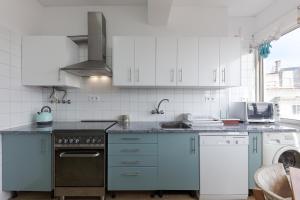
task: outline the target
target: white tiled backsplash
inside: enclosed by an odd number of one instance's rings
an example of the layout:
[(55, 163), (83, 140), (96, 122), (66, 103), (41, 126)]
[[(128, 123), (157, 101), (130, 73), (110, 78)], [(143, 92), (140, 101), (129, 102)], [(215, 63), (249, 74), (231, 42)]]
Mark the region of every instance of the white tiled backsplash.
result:
[[(242, 56), (242, 87), (236, 88), (219, 90), (199, 89), (169, 89), (129, 88), (118, 88), (111, 86), (111, 78), (87, 79), (83, 80), (81, 89), (68, 89), (68, 99), (72, 100), (71, 105), (63, 104), (50, 104), (48, 100), (50, 93), (50, 88), (42, 89), (38, 87), (26, 87), (21, 85), (21, 36), (3, 28), (0, 28), (0, 130), (3, 129), (20, 125), (30, 123), (35, 112), (39, 111), (42, 105), (50, 105), (53, 111), (55, 121), (77, 121), (83, 119), (115, 119), (122, 114), (129, 114), (132, 121), (171, 120), (177, 119), (181, 113), (191, 113), (205, 116), (209, 115), (226, 117), (228, 109), (229, 101), (254, 100), (254, 61), (252, 53)], [(161, 107), (166, 113), (163, 115), (154, 115), (150, 114), (151, 111), (163, 97), (170, 99), (170, 103), (164, 102)], [(86, 46), (80, 47), (80, 61), (86, 60), (87, 56)], [(97, 96), (100, 100), (96, 102), (89, 101), (91, 96)], [(108, 52), (109, 62), (111, 57)]]
[(21, 35), (0, 27), (0, 130), (21, 125), (31, 123), (33, 116), (33, 114), (41, 108), (42, 104), (42, 89), (35, 87), (28, 87), (22, 86), (21, 79)]
[[(119, 115), (126, 114), (130, 115), (132, 121), (155, 121), (180, 119), (180, 114), (185, 113), (191, 113), (205, 116), (226, 117), (228, 113), (229, 101), (254, 100), (254, 90), (255, 86), (254, 77), (254, 59), (252, 54), (247, 54), (242, 57), (242, 87), (236, 88), (218, 90), (202, 89), (176, 89), (172, 88), (167, 89), (135, 88), (121, 88), (113, 87), (111, 83), (111, 78), (101, 77), (97, 79), (93, 78), (83, 79), (81, 89), (69, 89), (67, 98), (72, 100), (72, 104), (49, 104), (48, 100), (51, 89), (43, 89), (43, 95), (44, 104), (48, 104), (53, 110), (55, 120), (60, 121), (76, 121), (84, 119), (117, 119)], [(164, 102), (161, 108), (165, 111), (165, 115), (152, 115), (151, 112), (157, 104), (162, 98), (168, 98), (170, 102)], [(86, 60), (87, 56), (86, 46), (81, 46), (80, 51), (80, 61)], [(94, 96), (98, 97), (99, 101), (93, 102), (89, 100)], [(108, 63), (110, 63), (110, 54), (108, 51)]]

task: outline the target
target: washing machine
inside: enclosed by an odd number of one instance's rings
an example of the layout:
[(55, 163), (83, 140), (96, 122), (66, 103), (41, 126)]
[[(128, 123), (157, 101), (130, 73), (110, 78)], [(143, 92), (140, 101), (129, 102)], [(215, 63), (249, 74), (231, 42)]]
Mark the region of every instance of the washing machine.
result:
[(300, 133), (294, 132), (266, 132), (268, 133), (263, 133), (263, 165), (270, 165), (279, 163), (283, 163), (284, 166), (287, 172), (289, 167), (295, 167), (300, 168)]

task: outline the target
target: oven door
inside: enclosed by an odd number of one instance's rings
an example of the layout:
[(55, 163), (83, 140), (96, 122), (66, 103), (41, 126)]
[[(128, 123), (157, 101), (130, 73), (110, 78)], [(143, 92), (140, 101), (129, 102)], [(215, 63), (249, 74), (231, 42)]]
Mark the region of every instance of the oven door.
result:
[(104, 187), (104, 170), (105, 164), (104, 149), (56, 149), (55, 154), (55, 187)]

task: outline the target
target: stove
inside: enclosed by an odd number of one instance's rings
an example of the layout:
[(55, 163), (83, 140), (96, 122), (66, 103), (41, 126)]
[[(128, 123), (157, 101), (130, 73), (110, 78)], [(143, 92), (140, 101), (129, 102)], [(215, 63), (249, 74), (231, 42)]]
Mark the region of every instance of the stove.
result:
[[(75, 197), (86, 197), (90, 196), (105, 198), (105, 176), (106, 148), (105, 131), (116, 123), (113, 121), (89, 121), (87, 122), (81, 122), (77, 129), (69, 129), (56, 130), (54, 133), (54, 194), (62, 200), (66, 197), (70, 196)], [(97, 129), (94, 127), (101, 127), (101, 129)], [(90, 122), (92, 126), (89, 126)]]

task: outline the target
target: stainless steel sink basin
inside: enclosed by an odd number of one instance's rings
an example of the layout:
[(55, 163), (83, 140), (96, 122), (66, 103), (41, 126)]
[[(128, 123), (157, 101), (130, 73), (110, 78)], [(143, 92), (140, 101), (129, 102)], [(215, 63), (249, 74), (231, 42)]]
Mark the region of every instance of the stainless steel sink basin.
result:
[(182, 122), (162, 122), (161, 124), (160, 122), (160, 127), (163, 129), (188, 129), (192, 128), (188, 125)]

